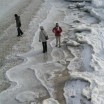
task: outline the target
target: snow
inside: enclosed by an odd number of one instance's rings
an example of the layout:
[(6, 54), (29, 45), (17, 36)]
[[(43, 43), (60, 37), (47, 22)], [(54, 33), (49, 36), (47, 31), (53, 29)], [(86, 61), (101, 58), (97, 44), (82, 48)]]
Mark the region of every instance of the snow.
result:
[(69, 46), (67, 45), (74, 46), (79, 46), (80, 44), (78, 42), (71, 40), (69, 41), (68, 41), (66, 45)]
[(93, 5), (96, 7), (103, 7), (104, 5), (104, 0), (92, 0)]
[[(101, 12), (85, 13), (85, 11), (74, 8), (68, 9), (69, 3), (62, 0), (46, 0), (41, 7), (30, 23), (28, 29), (25, 34), (32, 33), (30, 34), (35, 34), (31, 46), (31, 50), (28, 52), (16, 55), (25, 60), (20, 64), (8, 70), (6, 73), (7, 78), (11, 81), (11, 86), (6, 90), (0, 93), (0, 103), (3, 104), (42, 104), (40, 103), (47, 104), (62, 104), (60, 103), (67, 104), (104, 104), (104, 82), (103, 84), (104, 76), (104, 39), (103, 32), (104, 34), (103, 20), (101, 19), (102, 15), (96, 14)], [(39, 26), (43, 26), (47, 32), (49, 36), (48, 45), (48, 53), (42, 54), (42, 46), (39, 42)], [(55, 42), (54, 35), (51, 31), (57, 21), (63, 29), (62, 38), (62, 44), (61, 48), (55, 47)], [(85, 3), (86, 8), (90, 7), (90, 11), (92, 12), (93, 9), (99, 11), (99, 7), (102, 11), (104, 9), (99, 6), (98, 10), (90, 4)], [(102, 21), (96, 22), (98, 17)], [(16, 44), (13, 48), (14, 49), (18, 48)], [(94, 1), (94, 6), (98, 1)], [(75, 7), (76, 3), (71, 4)], [(100, 5), (100, 0), (98, 5)]]
[[(87, 104), (91, 104), (88, 102), (86, 102), (84, 98), (84, 101), (83, 99), (80, 95), (82, 94), (82, 91), (80, 90), (84, 89), (85, 86), (87, 86), (87, 83), (79, 80), (77, 80), (70, 82), (70, 81), (65, 84), (64, 92), (65, 90), (64, 94), (66, 98), (66, 100), (67, 102), (65, 103), (70, 104), (81, 104), (83, 102), (84, 103), (85, 102)], [(82, 83), (84, 84), (81, 84)], [(76, 85), (76, 86), (75, 87), (75, 85)]]
[(58, 101), (53, 99), (54, 98), (50, 98), (45, 100), (44, 99), (43, 104), (59, 104)]

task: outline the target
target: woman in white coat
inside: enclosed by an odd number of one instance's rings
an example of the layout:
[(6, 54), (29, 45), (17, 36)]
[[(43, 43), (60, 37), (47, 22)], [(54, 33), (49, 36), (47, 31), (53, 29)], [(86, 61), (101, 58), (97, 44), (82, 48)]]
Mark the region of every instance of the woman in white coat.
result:
[(47, 44), (48, 36), (46, 32), (43, 27), (44, 26), (40, 26), (39, 38), (39, 42), (42, 42), (43, 49), (43, 53), (47, 52)]

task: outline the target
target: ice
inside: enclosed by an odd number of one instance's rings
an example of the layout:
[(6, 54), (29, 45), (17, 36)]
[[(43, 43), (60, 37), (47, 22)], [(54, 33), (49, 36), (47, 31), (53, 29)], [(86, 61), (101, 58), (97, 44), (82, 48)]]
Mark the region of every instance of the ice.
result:
[(103, 7), (104, 5), (104, 0), (92, 0), (93, 5), (96, 7)]
[(104, 19), (103, 16), (104, 18), (103, 12), (104, 14), (104, 7), (103, 9), (104, 5), (104, 0), (92, 0), (92, 5), (87, 7), (87, 8), (93, 16), (100, 20), (104, 20)]
[(17, 13), (18, 14), (21, 10), (22, 12), (27, 5), (28, 5), (31, 0), (21, 0), (23, 1), (19, 0), (9, 0), (3, 1), (5, 0), (0, 0), (0, 32), (4, 31), (4, 29), (8, 27), (10, 24), (11, 23), (13, 22), (14, 14), (16, 14)]
[[(16, 55), (25, 60), (20, 64), (8, 70), (6, 73), (7, 78), (11, 81), (11, 87), (6, 90), (0, 93), (0, 103), (3, 104), (42, 104), (40, 103), (47, 104), (100, 104), (104, 104), (104, 88), (103, 90), (104, 84), (103, 82), (104, 78), (104, 57), (103, 53), (104, 45), (104, 39), (103, 32), (104, 30), (102, 21), (98, 23), (96, 22), (97, 20), (96, 16), (85, 12), (86, 11), (76, 9), (76, 8), (72, 9), (66, 8), (70, 5), (66, 2), (61, 0), (54, 1), (56, 0), (46, 0), (40, 9), (29, 24), (29, 27), (26, 33), (35, 34), (31, 46), (31, 50), (28, 52)], [(48, 45), (48, 53), (42, 54), (42, 46), (39, 42), (39, 26), (43, 26), (47, 32), (49, 36)], [(63, 29), (62, 38), (62, 44), (61, 48), (55, 47), (55, 38), (53, 33), (51, 31), (57, 21)], [(17, 45), (12, 48), (16, 49)], [(72, 3), (72, 5), (76, 5), (76, 3)], [(91, 7), (94, 9), (96, 7)], [(86, 7), (86, 2), (85, 5)]]
[(51, 54), (53, 58), (54, 61), (63, 60), (65, 59), (64, 55), (63, 50), (59, 49), (56, 48), (55, 50), (54, 48)]
[(53, 99), (54, 98), (50, 98), (45, 100), (44, 99), (43, 104), (59, 104), (58, 101)]
[[(27, 91), (35, 92), (35, 94), (36, 95), (39, 91), (39, 96), (41, 97), (45, 96), (47, 99), (48, 94), (47, 92), (36, 77), (35, 74), (36, 73), (29, 68), (32, 65), (28, 65), (27, 62), (29, 58), (28, 59), (28, 55), (27, 54), (27, 59), (24, 53), (24, 57), (23, 55), (19, 55), (19, 56), (24, 58), (25, 56), (24, 63), (19, 66), (15, 67), (7, 72), (6, 74), (9, 79), (10, 80), (14, 82), (16, 82), (15, 86), (11, 86), (13, 87), (9, 89), (6, 91), (5, 91), (1, 94), (0, 95), (1, 96), (0, 99), (0, 103), (11, 104), (11, 103), (18, 104), (18, 101), (15, 100), (16, 96), (17, 98), (19, 97), (19, 99), (17, 100), (23, 101), (23, 102), (28, 100), (29, 103), (30, 101), (33, 97), (28, 97), (29, 98), (31, 99), (27, 99), (27, 96), (29, 95), (28, 93), (26, 97), (25, 95), (24, 97), (24, 93), (28, 92)], [(42, 19), (41, 19), (38, 21), (37, 22), (37, 18), (33, 18), (35, 19), (34, 21), (35, 23), (40, 21), (42, 21)], [(42, 13), (46, 14), (45, 13), (47, 14), (47, 11), (43, 9), (43, 11), (46, 11)], [(37, 16), (40, 16), (40, 14), (38, 11)], [(35, 91), (34, 90), (34, 87), (38, 87), (35, 90)], [(32, 26), (30, 31), (31, 31), (34, 26)], [(42, 57), (40, 59), (44, 58), (43, 57), (43, 54), (41, 55)], [(23, 96), (23, 98), (21, 97), (21, 100), (19, 96), (22, 96)], [(29, 52), (30, 54), (30, 58), (32, 54)], [(40, 12), (42, 10), (41, 8)], [(39, 53), (38, 57), (40, 55)], [(38, 62), (37, 60), (36, 63)], [(26, 63), (27, 65), (24, 64)], [(24, 77), (23, 79), (21, 78)], [(34, 51), (33, 53), (35, 53)], [(3, 97), (4, 95), (5, 97)], [(6, 98), (6, 101), (5, 99)], [(8, 100), (9, 99), (11, 100)]]
[(92, 56), (91, 57), (92, 51), (91, 46), (89, 46), (86, 44), (84, 44), (83, 48), (84, 48), (81, 54), (82, 56), (83, 64), (86, 71), (93, 71), (93, 70), (90, 64)]
[(80, 2), (86, 1), (91, 2), (93, 0), (65, 0), (68, 1)]
[[(102, 99), (103, 99), (103, 95), (101, 94), (100, 90), (102, 90), (102, 94), (104, 92), (101, 87), (103, 86), (103, 85), (102, 81), (99, 80), (103, 79), (103, 77), (99, 79), (98, 77), (101, 72), (102, 72), (103, 75), (103, 66), (104, 68), (103, 63), (104, 62), (100, 60), (103, 60), (103, 53), (102, 55), (103, 49), (103, 34), (102, 36), (103, 27), (98, 26), (94, 27), (96, 26), (92, 27), (92, 31), (91, 34), (87, 34), (80, 40), (84, 40), (83, 39), (89, 44), (92, 46), (94, 52), (92, 54), (93, 56), (91, 61), (91, 65), (97, 73), (95, 72), (92, 73), (90, 77), (92, 76), (92, 78), (87, 78), (89, 80), (95, 80), (95, 84), (96, 83), (95, 85), (93, 81), (93, 84), (91, 81), (91, 85), (94, 87), (92, 93), (92, 103), (97, 104), (98, 104), (98, 102), (101, 104), (104, 102)], [(102, 95), (101, 96), (97, 96), (98, 93)], [(89, 73), (87, 74), (86, 72), (87, 77), (90, 75)], [(84, 77), (84, 74), (81, 75)]]
[(103, 12), (104, 14), (104, 9), (100, 8), (99, 9), (93, 8), (91, 11), (92, 15), (93, 15), (97, 18), (101, 20), (104, 20), (103, 15), (104, 17)]
[[(11, 6), (14, 6), (21, 1), (17, 0), (19, 1), (14, 0), (16, 1), (12, 0), (8, 0), (6, 1), (0, 0), (0, 17), (4, 15), (2, 14), (4, 14), (11, 8), (13, 7)], [(12, 2), (12, 3), (11, 4), (11, 2)]]
[(16, 96), (16, 100), (18, 100), (18, 101), (23, 103), (24, 102), (30, 101), (34, 101), (35, 98), (39, 98), (35, 96), (38, 95), (33, 92), (29, 91), (28, 91), (26, 92), (21, 93)]
[(40, 64), (36, 66), (33, 66), (32, 69), (35, 69), (37, 78), (41, 81), (41, 82), (47, 89), (50, 94), (50, 96), (52, 96), (53, 98), (54, 94), (53, 92), (54, 92), (53, 86), (54, 88), (53, 84), (54, 85), (52, 78), (53, 79), (55, 76), (55, 72), (61, 71), (60, 72), (64, 70), (66, 68), (60, 64), (54, 63), (48, 63), (46, 64), (40, 65)]
[(69, 41), (68, 41), (66, 45), (69, 46), (67, 45), (72, 46), (79, 46), (81, 44), (75, 41), (71, 40)]
[[(86, 47), (86, 51), (82, 51), (84, 54), (82, 52), (83, 58), (81, 59), (80, 55), (80, 51), (76, 51), (72, 48), (69, 47), (68, 49), (72, 51), (70, 52), (73, 53), (75, 57), (74, 60), (72, 60), (68, 66), (69, 72), (71, 76), (72, 80), (74, 77), (75, 81), (77, 79), (85, 80), (89, 82), (90, 84), (90, 86), (87, 86), (84, 90), (83, 88), (83, 93), (82, 95), (86, 97), (88, 99), (90, 99), (92, 104), (98, 104), (98, 103), (102, 104), (104, 103), (103, 98), (103, 94), (101, 94), (101, 91), (104, 92), (102, 89), (103, 85), (103, 84), (101, 80), (104, 77), (100, 78), (97, 76), (101, 75), (100, 73), (102, 72), (102, 76), (103, 74), (103, 42), (103, 36), (101, 31), (103, 31), (103, 29), (102, 24), (95, 24), (97, 25), (90, 24), (90, 26), (88, 25), (89, 30), (90, 30), (89, 32), (81, 31), (80, 33), (76, 33), (77, 39), (78, 42), (82, 44), (88, 43), (87, 44), (91, 46), (92, 50), (92, 51)], [(96, 17), (101, 20), (103, 19), (103, 13), (100, 12), (103, 12), (103, 8), (97, 9), (95, 7), (94, 10), (96, 9), (96, 13), (94, 13), (98, 15), (93, 15), (96, 19)], [(70, 84), (65, 87), (66, 89), (65, 92), (66, 92), (65, 94), (67, 101), (68, 104), (71, 100), (67, 100), (69, 99), (69, 95), (66, 94), (70, 88), (71, 87), (67, 88), (66, 87), (71, 86)], [(83, 68), (87, 70), (88, 71), (90, 69), (90, 72), (94, 67), (94, 72), (90, 73), (86, 72), (82, 72), (81, 74), (80, 69), (82, 68), (83, 70)], [(83, 24), (81, 24), (78, 29), (83, 30), (85, 28), (86, 30), (87, 23)], [(79, 99), (75, 100), (74, 98), (74, 101), (72, 100), (72, 103), (76, 104), (76, 102)], [(65, 21), (73, 21), (70, 19), (66, 18)], [(81, 64), (83, 61), (85, 66), (82, 66), (80, 67)], [(92, 54), (92, 57), (88, 55), (88, 54)], [(90, 68), (88, 66), (90, 65), (91, 65), (92, 68)], [(91, 102), (87, 102), (86, 104), (88, 103), (89, 104)], [(83, 60), (82, 62), (80, 61), (82, 60)], [(72, 73), (70, 72), (71, 70), (72, 72)], [(77, 71), (79, 72), (74, 72)], [(84, 52), (88, 52), (86, 53)], [(102, 59), (102, 63), (101, 61)], [(80, 101), (79, 103), (81, 103)], [(83, 22), (83, 19), (82, 20)], [(80, 57), (80, 60), (79, 59)], [(83, 59), (84, 58), (86, 59)]]
[[(83, 88), (87, 86), (87, 83), (80, 80), (73, 80), (71, 83), (71, 81), (66, 83), (65, 85), (64, 92), (65, 90), (64, 94), (66, 98), (66, 100), (67, 102), (65, 103), (70, 104), (81, 104), (83, 102), (84, 103), (85, 102), (87, 104), (91, 104), (89, 103), (85, 100), (83, 100), (82, 96), (81, 98), (82, 90), (83, 89), (85, 89)], [(81, 84), (82, 83), (84, 84)]]

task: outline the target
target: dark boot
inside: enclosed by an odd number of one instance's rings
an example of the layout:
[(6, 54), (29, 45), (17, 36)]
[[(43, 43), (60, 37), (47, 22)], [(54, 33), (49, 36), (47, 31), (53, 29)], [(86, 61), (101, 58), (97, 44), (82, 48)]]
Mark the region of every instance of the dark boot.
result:
[(20, 37), (22, 34), (23, 36), (23, 33), (21, 29), (20, 28), (20, 27), (17, 28), (18, 34), (17, 36)]
[(47, 42), (45, 42), (45, 52), (47, 52)]
[(42, 42), (43, 48), (43, 53), (45, 53), (45, 42)]

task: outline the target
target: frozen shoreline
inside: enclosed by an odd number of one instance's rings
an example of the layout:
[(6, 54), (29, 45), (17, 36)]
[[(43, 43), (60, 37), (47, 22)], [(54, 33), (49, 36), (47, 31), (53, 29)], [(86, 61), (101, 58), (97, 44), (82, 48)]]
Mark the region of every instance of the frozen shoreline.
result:
[[(67, 104), (71, 103), (72, 104), (79, 104), (83, 103), (88, 104), (102, 104), (103, 102), (103, 76), (104, 72), (103, 69), (103, 49), (103, 29), (102, 24), (97, 22), (95, 15), (92, 18), (92, 15), (82, 10), (79, 10), (75, 8), (71, 9), (68, 9), (69, 4), (61, 0), (57, 1), (53, 0), (53, 1), (49, 0), (49, 2), (46, 0), (42, 7), (37, 14), (30, 23), (29, 28), (26, 34), (35, 33), (35, 36), (33, 40), (32, 47), (31, 51), (27, 52), (23, 50), (24, 46), (23, 47), (19, 46), (21, 42), (14, 47), (15, 53), (19, 48), (24, 52), (20, 53), (17, 53), (19, 57), (20, 57), (26, 60), (23, 63), (16, 66), (6, 72), (6, 74), (10, 81), (18, 83), (16, 85), (0, 93), (0, 100), (2, 103), (9, 104), (13, 103), (16, 104), (22, 103), (23, 104), (36, 104), (34, 103), (41, 104), (43, 101), (43, 104), (50, 104), (49, 101), (53, 104)], [(43, 25), (51, 38), (49, 40), (49, 46), (48, 44), (49, 52), (46, 54), (42, 54), (41, 47), (41, 43), (38, 42), (39, 25)], [(62, 40), (62, 48), (55, 48), (55, 41), (53, 35), (50, 31), (56, 22), (59, 22), (63, 29), (64, 30)], [(10, 99), (11, 95), (14, 97)], [(75, 3), (70, 5), (76, 5)], [(9, 99), (11, 100), (5, 101), (5, 100)], [(16, 51), (15, 49), (18, 47)]]

